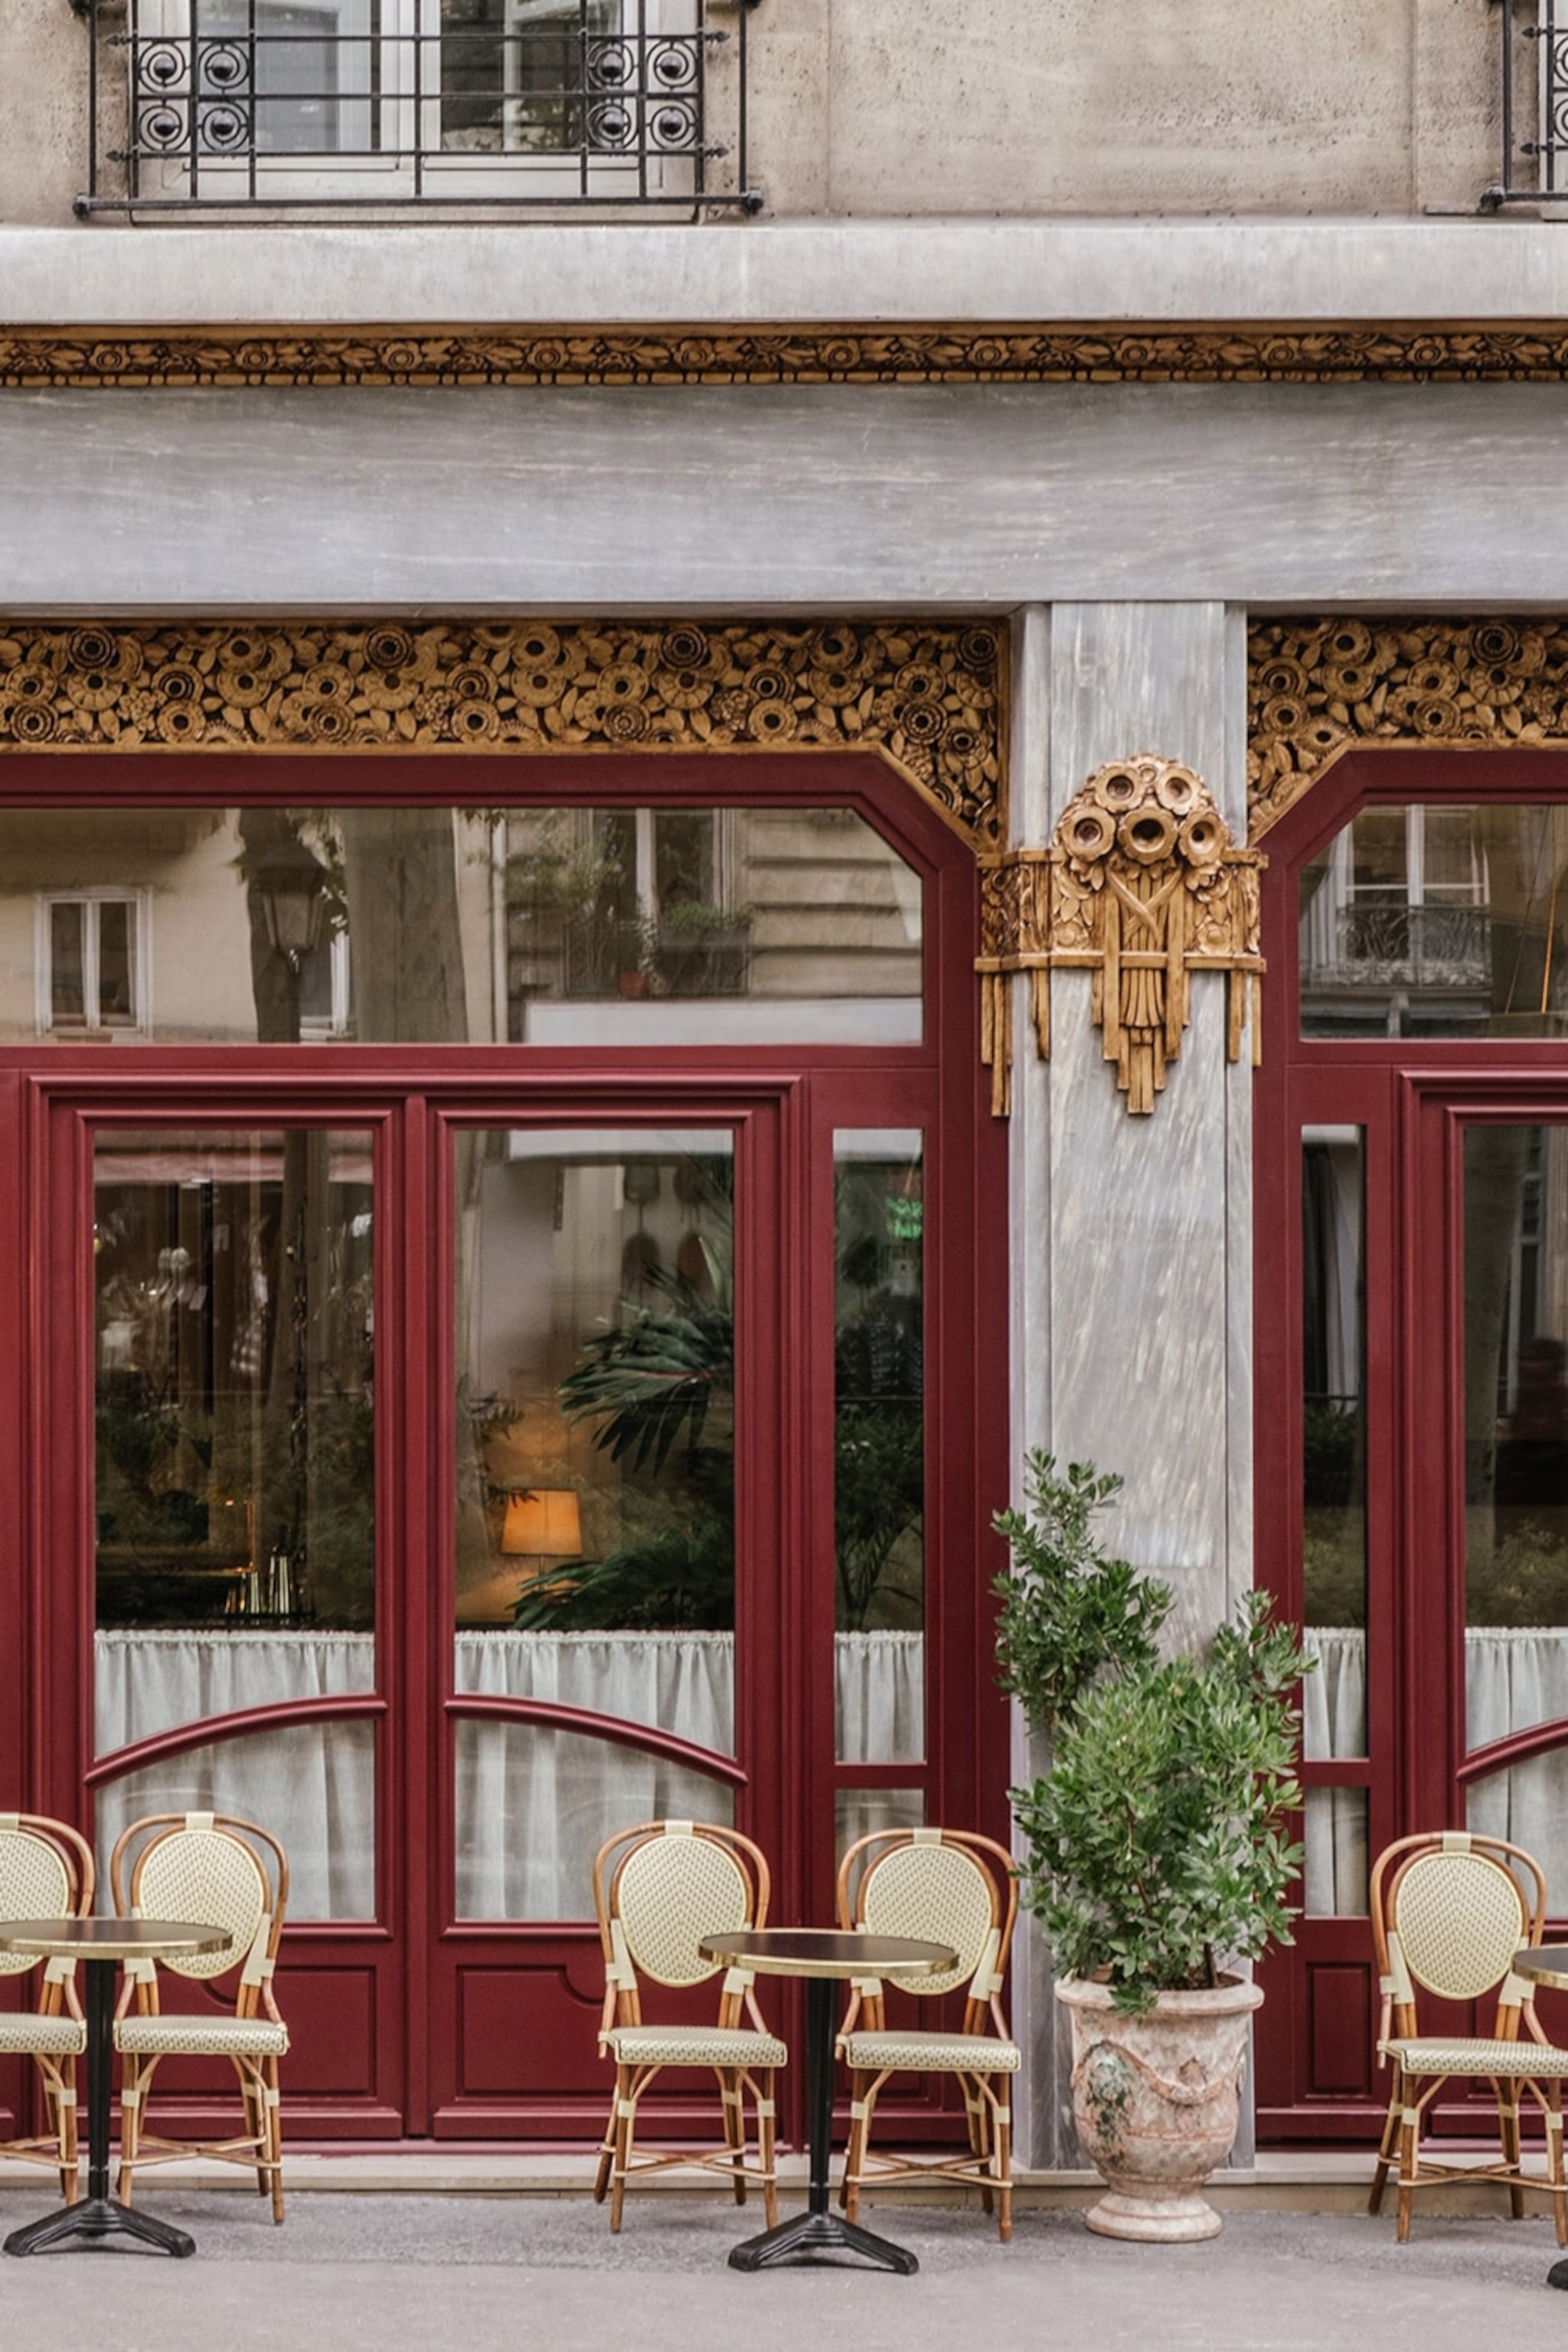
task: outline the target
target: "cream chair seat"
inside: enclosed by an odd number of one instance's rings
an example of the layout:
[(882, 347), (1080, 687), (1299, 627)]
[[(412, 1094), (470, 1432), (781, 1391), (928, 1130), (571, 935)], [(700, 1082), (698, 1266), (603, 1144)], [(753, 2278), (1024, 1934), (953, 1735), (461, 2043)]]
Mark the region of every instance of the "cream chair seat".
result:
[[(37, 2007), (0, 2013), (0, 2053), (31, 2057), (37, 2064), (47, 2127), (44, 2135), (0, 2143), (0, 2154), (21, 2158), (58, 2169), (65, 2202), (75, 2202), (79, 2185), (76, 2061), (86, 2053), (86, 2028), (77, 1992), (74, 1960), (59, 1957), (44, 1963)], [(91, 1910), (96, 1868), (87, 1841), (71, 1826), (40, 1815), (0, 1811), (0, 1919), (18, 1920), (84, 1916)], [(37, 1959), (18, 1954), (0, 1954), (0, 1976), (19, 1976), (41, 1966)]]
[[(121, 2059), (121, 2151), (117, 2194), (129, 2203), (137, 2170), (152, 2164), (200, 2155), (255, 2168), (258, 2191), (270, 2197), (274, 2221), (284, 2219), (279, 2063), (289, 2048), (288, 2031), (275, 2003), (272, 1981), (288, 1895), (288, 1862), (279, 1841), (256, 1824), (227, 1815), (192, 1813), (149, 1816), (130, 1825), (114, 1846), (110, 1869), (117, 1913), (208, 1924), (225, 1930), (225, 1944), (214, 1953), (173, 1960), (127, 1962), (114, 2040)], [(150, 2131), (146, 2109), (155, 2069), (168, 2057), (215, 2057), (230, 2061), (238, 2078), (244, 2129), (225, 2139), (194, 2142)], [(160, 1968), (211, 1987), (237, 1969), (230, 2009), (164, 2010), (160, 1998)]]
[[(1508, 1842), (1456, 1831), (1407, 1836), (1386, 1848), (1374, 1864), (1369, 1890), (1383, 2005), (1378, 2053), (1393, 2067), (1390, 2100), (1369, 2199), (1369, 2211), (1379, 2212), (1390, 2169), (1396, 2169), (1398, 2240), (1407, 2240), (1415, 2190), (1438, 2182), (1491, 2180), (1508, 2186), (1512, 2213), (1521, 2215), (1525, 2189), (1544, 2190), (1552, 2200), (1557, 2242), (1568, 2244), (1568, 2189), (1563, 2171), (1562, 2083), (1568, 2074), (1568, 2051), (1551, 2044), (1537, 2019), (1532, 1988), (1511, 1970), (1515, 1952), (1541, 1941), (1546, 1913), (1545, 1876), (1532, 1856)], [(1454, 2081), (1489, 2083), (1497, 2108), (1500, 2153), (1495, 2162), (1457, 2163), (1433, 2158), (1424, 2137), (1433, 2102)], [(1494, 2031), (1487, 2038), (1420, 2030), (1423, 2000), (1476, 2003), (1495, 1995)], [(1521, 2097), (1528, 2097), (1544, 2117), (1547, 2180), (1531, 2178), (1522, 2166)]]
[[(937, 1976), (888, 1980), (920, 2000), (965, 1988), (965, 2005), (960, 2031), (888, 2027), (883, 1983), (876, 1979), (856, 1979), (838, 2043), (839, 2055), (851, 2073), (850, 2131), (841, 2195), (847, 2219), (856, 2220), (863, 2190), (900, 2180), (934, 2179), (979, 2185), (985, 2211), (996, 2210), (1001, 2239), (1011, 2237), (1011, 2114), (1006, 2082), (1021, 2066), (1021, 2052), (1009, 2032), (1000, 1999), (1016, 1909), (1016, 1887), (1006, 1851), (977, 1833), (924, 1828), (874, 1832), (848, 1848), (839, 1870), (837, 1901), (842, 1923), (872, 1934), (923, 1937), (951, 1947), (958, 1956), (955, 1969)], [(962, 2086), (967, 2122), (969, 2154), (945, 2160), (872, 2155), (869, 2146), (878, 2096), (890, 2076), (900, 2072), (955, 2076)]]
[[(719, 2169), (731, 2179), (736, 2203), (744, 2204), (748, 2183), (761, 2186), (768, 2227), (775, 2226), (774, 2073), (787, 2062), (786, 2045), (766, 2027), (755, 2000), (752, 1972), (737, 1967), (724, 1969), (716, 2022), (648, 2022), (641, 2015), (644, 1981), (672, 1990), (700, 1986), (720, 1972), (698, 1949), (702, 1937), (764, 1925), (772, 1883), (765, 1858), (752, 1842), (721, 1825), (671, 1820), (637, 1825), (608, 1840), (595, 1861), (594, 1885), (607, 1982), (599, 2046), (616, 2063), (616, 2086), (593, 2190), (596, 2202), (611, 2193), (611, 2230), (621, 2227), (625, 2190), (634, 2175), (687, 2164)], [(638, 2104), (668, 2066), (710, 2069), (718, 2078), (724, 2137), (721, 2146), (648, 2153), (636, 2148)], [(743, 2112), (748, 2095), (756, 2118), (757, 2158), (748, 2160)]]

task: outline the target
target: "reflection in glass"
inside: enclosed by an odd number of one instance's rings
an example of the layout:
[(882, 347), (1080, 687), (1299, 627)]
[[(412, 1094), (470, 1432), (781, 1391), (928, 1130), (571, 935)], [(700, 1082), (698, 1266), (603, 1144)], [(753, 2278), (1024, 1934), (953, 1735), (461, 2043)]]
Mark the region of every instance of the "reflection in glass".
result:
[(836, 1134), (836, 1417), (835, 1422), (837, 1622), (841, 1631), (884, 1627), (920, 1630), (923, 1623), (923, 1219), (921, 1140), (918, 1131), (847, 1130)]
[(210, 1744), (127, 1774), (99, 1790), (96, 1802), (96, 1849), (105, 1884), (109, 1853), (119, 1833), (137, 1818), (163, 1811), (224, 1811), (265, 1824), (279, 1837), (289, 1856), (290, 1880), (289, 1921), (365, 1920), (375, 1916), (375, 1734), (371, 1722), (353, 1719), (301, 1724)]
[(921, 1827), (925, 1818), (925, 1796), (922, 1789), (860, 1788), (838, 1790), (836, 1793), (836, 1864), (857, 1840), (883, 1830)]
[(460, 810), (449, 806), (312, 809), (50, 807), (0, 810), (0, 1043), (37, 1038), (77, 1043), (109, 1031), (126, 1042), (292, 1045), (303, 1041), (659, 1045), (742, 1042), (909, 1044), (921, 1041), (921, 880), (856, 812), (830, 808)]
[(840, 1632), (836, 1635), (836, 1755), (842, 1763), (918, 1763), (924, 1759), (924, 1637), (921, 1632), (883, 1629)]
[(608, 1837), (630, 1823), (664, 1818), (696, 1819), (730, 1826), (734, 1822), (732, 1788), (676, 1761), (580, 1734), (537, 1724), (459, 1721), (456, 1727), (456, 1810), (458, 1827), (455, 1916), (471, 1920), (580, 1920), (593, 1917), (592, 1867), (594, 1856)]
[(924, 1647), (923, 1217), (921, 1138), (918, 1130), (841, 1130), (835, 1136), (835, 1550), (837, 1643), (836, 1751), (839, 1761), (918, 1762), (924, 1755), (923, 1661)]
[(132, 1032), (140, 1024), (142, 990), (138, 947), (140, 908), (135, 899), (101, 893), (89, 897), (56, 896), (41, 900), (40, 910), (47, 924), (38, 926), (40, 1034), (86, 1039), (102, 1032)]
[(1549, 1126), (1471, 1125), (1464, 1137), (1465, 1563), (1467, 1617), (1468, 1745), (1473, 1749), (1533, 1724), (1568, 1716), (1568, 1129)]
[(1568, 864), (1568, 811), (1550, 805), (1446, 804), (1372, 807), (1360, 813), (1303, 871), (1300, 885), (1301, 1023), (1307, 1036), (1560, 1036), (1568, 1026), (1564, 876)]
[(735, 1580), (733, 1162), (727, 1131), (490, 1131), (458, 1137), (457, 1621), (458, 1687), (557, 1699), (671, 1729), (702, 1746), (731, 1749), (732, 1664)]
[[(95, 1517), (99, 1627), (218, 1627), (226, 1638), (263, 1638), (269, 1626), (370, 1627), (374, 1621), (373, 1201), (370, 1138), (363, 1132), (295, 1129), (100, 1132), (96, 1145), (93, 1263), (96, 1315)], [(145, 1737), (152, 1724), (140, 1722), (122, 1736)]]
[(204, 152), (220, 158), (225, 148), (241, 144), (247, 126), (261, 155), (312, 155), (362, 152), (382, 143), (371, 127), (380, 110), (374, 103), (376, 37), (381, 30), (379, 0), (191, 0), (192, 30), (199, 45), (199, 84), (206, 103), (200, 121)]
[(1359, 1128), (1316, 1128), (1304, 1130), (1302, 1146), (1303, 1617), (1309, 1648), (1320, 1658), (1320, 1669), (1304, 1685), (1304, 1754), (1309, 1758), (1359, 1756), (1366, 1752), (1364, 1633), (1367, 1613), (1366, 1423), (1363, 1313), (1363, 1139)]
[(1308, 1916), (1366, 1916), (1369, 1898), (1368, 1797), (1363, 1789), (1316, 1787), (1304, 1790), (1302, 1839), (1304, 1846), (1301, 1905)]
[[(1568, 1885), (1568, 1748), (1559, 1747), (1530, 1758), (1507, 1771), (1490, 1774), (1469, 1784), (1467, 1790), (1466, 1826), (1478, 1834), (1502, 1837), (1521, 1847), (1541, 1864), (1552, 1890)], [(1551, 1907), (1556, 1913), (1563, 1899), (1557, 1895)]]
[[(622, 0), (440, 0), (441, 143), (446, 152), (545, 153), (605, 143), (595, 121), (611, 84), (591, 73), (592, 43), (622, 30)], [(585, 101), (595, 88), (599, 93), (595, 121)]]
[(515, 812), (507, 819), (505, 843), (511, 1035), (537, 1043), (582, 1042), (610, 1037), (659, 1044), (742, 1038), (910, 1044), (920, 1039), (921, 902), (919, 878), (856, 812), (828, 808), (718, 810), (668, 806), (655, 810)]

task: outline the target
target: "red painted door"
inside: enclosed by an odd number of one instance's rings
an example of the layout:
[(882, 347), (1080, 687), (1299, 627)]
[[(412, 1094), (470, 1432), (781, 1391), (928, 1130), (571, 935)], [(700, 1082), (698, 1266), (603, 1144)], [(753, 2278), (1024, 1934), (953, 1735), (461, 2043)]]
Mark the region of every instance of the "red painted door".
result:
[[(1396, 1836), (1445, 1826), (1503, 1834), (1537, 1854), (1568, 1911), (1568, 1849), (1561, 1832), (1568, 1761), (1568, 1361), (1567, 1069), (1562, 998), (1563, 765), (1560, 760), (1393, 754), (1347, 760), (1280, 824), (1270, 842), (1268, 951), (1280, 1012), (1258, 1094), (1258, 1545), (1260, 1564), (1319, 1661), (1304, 1689), (1307, 1865), (1295, 1948), (1269, 1958), (1259, 2051), (1260, 2133), (1279, 2140), (1373, 2137), (1387, 2094), (1374, 2052), (1379, 2000), (1365, 1903), (1369, 1860)], [(1458, 2102), (1441, 2120), (1463, 2133), (1468, 2116)]]
[[(263, 1818), (284, 1835), (295, 1872), (279, 1990), (290, 2023), (289, 2128), (298, 2138), (590, 2137), (601, 2128), (605, 2081), (595, 2042), (603, 1984), (588, 1885), (597, 1843), (629, 1819), (679, 1812), (737, 1822), (773, 1860), (775, 1919), (826, 1918), (841, 1843), (885, 1819), (999, 1823), (1006, 1750), (987, 1636), (991, 1512), (1005, 1490), (1004, 1266), (976, 1239), (1003, 1230), (1002, 1133), (986, 1117), (973, 1033), (974, 866), (944, 826), (880, 779), (860, 797), (897, 851), (900, 906), (916, 908), (915, 1010), (881, 1017), (889, 1042), (684, 1044), (679, 1009), (647, 1006), (648, 1044), (570, 1043), (571, 991), (534, 1044), (363, 1045), (336, 1034), (344, 975), (321, 971), (320, 1028), (239, 1052), (91, 1037), (7, 1055), (0, 1184), (8, 1199), (16, 1377), (5, 1384), (13, 1769), (23, 1803), (96, 1824), (101, 1848), (136, 1813), (191, 1805)], [(152, 964), (126, 980), (152, 899), (129, 918), (56, 927), (57, 972), (90, 943), (98, 1003), (145, 1021)], [(641, 831), (636, 851), (663, 887), (688, 845)], [(702, 935), (701, 971), (724, 994), (739, 949)], [(912, 2093), (911, 2132), (955, 2129), (935, 2094)], [(659, 969), (678, 996), (696, 951), (684, 935)], [(677, 2084), (661, 2123), (679, 2136), (695, 2111)]]

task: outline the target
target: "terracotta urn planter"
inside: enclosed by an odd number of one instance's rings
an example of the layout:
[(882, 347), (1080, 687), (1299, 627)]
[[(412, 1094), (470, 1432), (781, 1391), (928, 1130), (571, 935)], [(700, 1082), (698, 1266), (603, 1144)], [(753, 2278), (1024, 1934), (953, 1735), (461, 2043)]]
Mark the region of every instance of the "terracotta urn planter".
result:
[(1073, 2113), (1080, 2145), (1107, 2183), (1108, 2192), (1087, 2214), (1088, 2227), (1100, 2234), (1142, 2241), (1179, 2242), (1210, 2238), (1221, 2230), (1220, 2217), (1198, 2192), (1212, 2172), (1228, 2155), (1236, 2137), (1251, 2014), (1264, 1998), (1257, 1985), (1228, 1978), (1215, 1989), (1160, 1993), (1152, 2010), (1139, 2016), (1119, 2012), (1104, 1985), (1075, 1979), (1061, 1980), (1055, 1990), (1071, 2017)]

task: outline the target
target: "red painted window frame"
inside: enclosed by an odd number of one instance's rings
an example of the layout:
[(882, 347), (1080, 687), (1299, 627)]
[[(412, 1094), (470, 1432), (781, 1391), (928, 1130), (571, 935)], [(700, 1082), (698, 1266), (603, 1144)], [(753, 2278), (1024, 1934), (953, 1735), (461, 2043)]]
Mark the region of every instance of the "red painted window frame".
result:
[[(1317, 1123), (1362, 1126), (1366, 1146), (1365, 1330), (1369, 1461), (1390, 1465), (1368, 1488), (1368, 1760), (1303, 1765), (1306, 1786), (1367, 1786), (1369, 1855), (1408, 1830), (1464, 1822), (1463, 1783), (1502, 1757), (1467, 1758), (1463, 1744), (1464, 1607), (1452, 1549), (1463, 1493), (1455, 1435), (1464, 1425), (1455, 1301), (1461, 1296), (1461, 1237), (1456, 1214), (1463, 1126), (1477, 1118), (1568, 1118), (1568, 1044), (1557, 1040), (1323, 1039), (1300, 1034), (1299, 873), (1363, 808), (1415, 803), (1560, 803), (1568, 799), (1568, 753), (1549, 749), (1361, 747), (1342, 756), (1264, 836), (1263, 937), (1270, 1027), (1255, 1091), (1256, 1542), (1258, 1578), (1299, 1622), (1302, 1604), (1300, 1129)], [(1354, 1918), (1298, 1921), (1296, 1947), (1271, 1954), (1261, 1972), (1269, 1995), (1259, 2019), (1258, 2130), (1262, 2143), (1376, 2139), (1387, 2101), (1363, 2032), (1364, 2089), (1334, 2096), (1308, 2090), (1315, 2047), (1349, 2058), (1342, 2006), (1359, 2003), (1375, 2027), (1370, 1924)], [(1417, 1562), (1444, 1561), (1440, 1608), (1418, 1581)]]
[[(84, 1789), (107, 1774), (90, 1757), (90, 1521), (84, 1465), (54, 1449), (50, 1478), (40, 1475), (46, 1429), (78, 1412), (91, 1305), (77, 1236), (91, 1185), (86, 1120), (382, 1124), (377, 1255), (385, 1339), (412, 1374), (407, 1416), (437, 1433), (445, 1423), (419, 1383), (417, 1332), (430, 1328), (429, 1272), (442, 1245), (439, 1122), (516, 1116), (518, 1093), (574, 1107), (597, 1099), (618, 1125), (639, 1092), (700, 1124), (700, 1103), (809, 1096), (816, 1125), (785, 1137), (781, 1162), (795, 1206), (795, 1273), (784, 1279), (779, 1339), (832, 1349), (832, 1255), (805, 1250), (800, 1234), (831, 1232), (832, 1126), (910, 1124), (910, 1090), (921, 1098), (940, 1261), (928, 1265), (927, 1370), (944, 1440), (928, 1465), (927, 1551), (934, 1604), (926, 1768), (835, 1766), (815, 1805), (778, 1804), (774, 1827), (782, 1901), (799, 1916), (828, 1916), (832, 1880), (831, 1787), (929, 1781), (946, 1814), (1005, 1835), (1007, 1727), (992, 1664), (990, 1576), (1003, 1560), (989, 1518), (1007, 1493), (1005, 1129), (992, 1118), (977, 1045), (978, 879), (968, 838), (875, 753), (486, 755), (259, 754), (39, 752), (0, 755), (0, 805), (332, 805), (352, 798), (395, 804), (833, 803), (856, 808), (925, 877), (925, 1036), (911, 1048), (594, 1049), (348, 1045), (300, 1048), (42, 1045), (0, 1049), (0, 1199), (12, 1244), (0, 1244), (0, 1297), (34, 1377), (0, 1398), (0, 1532), (26, 1570), (13, 1621), (23, 1635), (0, 1753), (34, 1804), (74, 1819)], [(805, 1412), (792, 1494), (767, 1495), (753, 1468), (758, 1509), (778, 1508), (786, 1569), (775, 1602), (779, 1634), (763, 1688), (759, 1643), (742, 1710), (785, 1704), (792, 1730), (785, 1780), (799, 1780), (798, 1750), (832, 1755), (832, 1581), (805, 1569), (831, 1529), (832, 1398), (820, 1391)], [(380, 1915), (406, 1929), (409, 1967), (378, 2008), (378, 2083), (398, 2074), (398, 2048), (443, 2030), (428, 1973), (444, 1898), (437, 1856), (409, 1853), (395, 1829), (449, 1772), (450, 1739), (427, 1722), (378, 1817)], [(367, 2138), (405, 2131), (574, 2137), (591, 2126), (580, 2105), (489, 2115), (399, 2082), (395, 2096), (323, 2104), (315, 2126)], [(434, 1643), (449, 1642), (436, 1596), (399, 1622), (380, 1608), (374, 1696), (283, 1711), (269, 1721), (326, 1712), (367, 1717), (387, 1742)], [(440, 1559), (450, 1435), (421, 1492), (395, 1474), (408, 1449), (383, 1444), (378, 1464), (379, 1551)], [(292, 1957), (384, 1950), (384, 1927), (292, 1927)], [(474, 1930), (456, 1922), (451, 1938), (512, 1944), (531, 1929)], [(425, 1131), (390, 1150), (392, 1126), (413, 1118)], [(72, 1704), (61, 1707), (60, 1659), (74, 1658)], [(153, 1757), (191, 1743), (189, 1727), (150, 1745)], [(71, 1172), (64, 1202), (49, 1190), (62, 1153)], [(923, 2104), (910, 2118), (943, 2132), (950, 2124)], [(45, 1231), (25, 1227), (27, 1202), (42, 1204)], [(477, 1709), (447, 1694), (442, 1717)], [(62, 1299), (76, 1344), (60, 1344)]]

